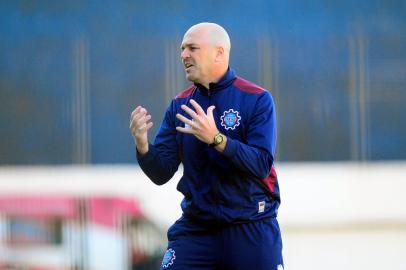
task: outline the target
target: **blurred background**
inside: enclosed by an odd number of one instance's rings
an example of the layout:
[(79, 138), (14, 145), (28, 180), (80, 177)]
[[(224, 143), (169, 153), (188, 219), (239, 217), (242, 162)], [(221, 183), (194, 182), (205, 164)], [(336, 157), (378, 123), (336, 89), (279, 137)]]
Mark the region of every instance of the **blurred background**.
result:
[(167, 185), (159, 187), (153, 185), (137, 166), (132, 138), (128, 127), (131, 112), (139, 103), (149, 109), (155, 124), (151, 134), (152, 141), (170, 99), (188, 86), (180, 60), (180, 45), (184, 32), (193, 24), (204, 21), (218, 22), (228, 31), (232, 42), (231, 65), (239, 75), (270, 90), (276, 102), (278, 125), (276, 162), (282, 198), (279, 216), (284, 242), (285, 269), (397, 269), (406, 270), (406, 180), (406, 2), (400, 0), (380, 1), (297, 1), (182, 1), (158, 0), (154, 1), (2, 0), (0, 8), (0, 269), (38, 270), (65, 269), (91, 270), (96, 269), (158, 269), (166, 246), (166, 230), (181, 214), (179, 204), (182, 196), (175, 190), (182, 168)]

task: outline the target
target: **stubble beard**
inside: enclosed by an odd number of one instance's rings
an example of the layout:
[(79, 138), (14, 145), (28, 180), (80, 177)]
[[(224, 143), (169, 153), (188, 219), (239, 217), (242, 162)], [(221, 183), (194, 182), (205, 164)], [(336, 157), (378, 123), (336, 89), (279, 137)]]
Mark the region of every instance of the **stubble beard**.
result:
[[(192, 71), (187, 72), (189, 71), (185, 71), (186, 73), (186, 78), (187, 80), (192, 82), (194, 83), (198, 83), (198, 79), (196, 75), (194, 73), (197, 71), (195, 70), (190, 70)], [(193, 68), (195, 68), (194, 66)]]

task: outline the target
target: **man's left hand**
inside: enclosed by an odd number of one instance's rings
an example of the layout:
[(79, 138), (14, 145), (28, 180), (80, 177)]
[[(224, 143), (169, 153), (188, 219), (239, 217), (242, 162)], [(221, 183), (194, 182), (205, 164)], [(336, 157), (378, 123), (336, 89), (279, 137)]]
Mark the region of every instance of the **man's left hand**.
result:
[(195, 136), (201, 141), (209, 144), (213, 143), (214, 136), (219, 133), (219, 130), (217, 129), (213, 115), (213, 111), (215, 108), (215, 106), (208, 107), (206, 114), (200, 105), (192, 99), (190, 101), (195, 110), (195, 111), (185, 105), (182, 105), (181, 108), (193, 119), (191, 120), (182, 115), (178, 113), (176, 116), (178, 119), (190, 127), (176, 127), (176, 130), (183, 133), (193, 134)]

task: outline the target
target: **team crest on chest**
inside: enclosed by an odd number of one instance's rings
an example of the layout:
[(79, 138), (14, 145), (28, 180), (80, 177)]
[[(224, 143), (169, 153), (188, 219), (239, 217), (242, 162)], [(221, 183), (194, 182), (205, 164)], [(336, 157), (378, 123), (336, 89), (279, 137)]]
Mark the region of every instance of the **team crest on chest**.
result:
[(241, 118), (238, 111), (234, 111), (233, 109), (229, 109), (229, 110), (223, 112), (223, 114), (221, 117), (221, 125), (227, 130), (229, 129), (234, 130), (238, 125), (239, 127), (240, 123)]

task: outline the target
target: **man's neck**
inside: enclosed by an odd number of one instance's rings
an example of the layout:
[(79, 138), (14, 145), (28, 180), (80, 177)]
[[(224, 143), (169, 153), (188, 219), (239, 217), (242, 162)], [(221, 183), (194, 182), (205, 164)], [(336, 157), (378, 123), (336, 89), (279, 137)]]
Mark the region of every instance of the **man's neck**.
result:
[(213, 83), (218, 83), (225, 75), (227, 73), (228, 67), (224, 70), (224, 69), (220, 72), (219, 72), (212, 77), (212, 79), (206, 82), (199, 83), (202, 85), (206, 88), (209, 89), (210, 84)]

